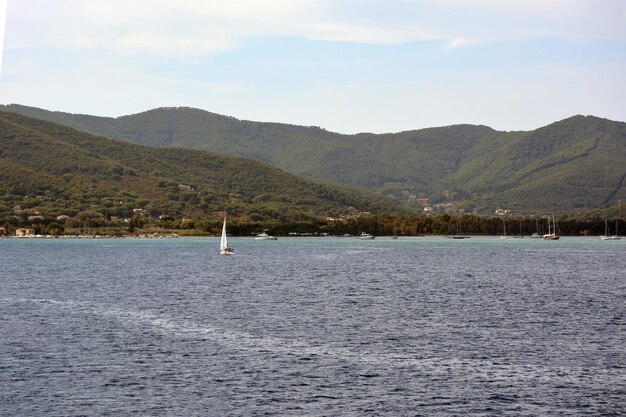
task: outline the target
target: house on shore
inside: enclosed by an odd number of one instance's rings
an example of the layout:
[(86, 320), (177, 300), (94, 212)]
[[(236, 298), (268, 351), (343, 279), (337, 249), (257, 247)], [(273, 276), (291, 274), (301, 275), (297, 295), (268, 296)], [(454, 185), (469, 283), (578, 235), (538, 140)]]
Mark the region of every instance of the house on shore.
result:
[(31, 228), (19, 228), (15, 230), (15, 236), (18, 237), (34, 237), (35, 235), (35, 230)]

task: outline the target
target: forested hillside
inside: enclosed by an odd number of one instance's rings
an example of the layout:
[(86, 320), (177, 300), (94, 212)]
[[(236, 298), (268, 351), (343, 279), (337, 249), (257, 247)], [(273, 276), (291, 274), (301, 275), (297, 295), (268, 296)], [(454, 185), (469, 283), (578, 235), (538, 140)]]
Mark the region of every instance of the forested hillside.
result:
[(120, 118), (107, 118), (54, 112), (11, 104), (3, 109), (63, 124), (85, 131), (121, 140), (158, 147), (176, 147), (205, 150), (225, 155), (247, 157), (268, 163), (295, 174), (330, 181), (381, 193), (417, 207), (419, 199), (428, 198), (431, 204), (443, 203), (467, 210), (490, 212), (499, 207), (530, 213), (537, 211), (570, 211), (583, 208), (611, 206), (626, 198), (624, 179), (626, 175), (626, 124), (590, 116), (575, 116), (532, 131), (522, 132), (500, 132), (485, 126), (461, 125), (417, 130), (397, 133), (342, 135), (319, 128), (245, 121), (192, 108), (162, 108)]
[(199, 218), (214, 216), (217, 211), (228, 211), (231, 216), (256, 220), (304, 220), (323, 215), (355, 214), (361, 211), (393, 211), (399, 209), (393, 202), (371, 195), (300, 178), (274, 167), (249, 159), (227, 157), (202, 151), (179, 149), (161, 149), (125, 143), (91, 135), (60, 125), (11, 113), (0, 112), (0, 216), (5, 217), (18, 212), (25, 217), (32, 214), (59, 215), (72, 215), (85, 210), (106, 211), (109, 215), (130, 217), (135, 209), (147, 209), (154, 216), (164, 215)]

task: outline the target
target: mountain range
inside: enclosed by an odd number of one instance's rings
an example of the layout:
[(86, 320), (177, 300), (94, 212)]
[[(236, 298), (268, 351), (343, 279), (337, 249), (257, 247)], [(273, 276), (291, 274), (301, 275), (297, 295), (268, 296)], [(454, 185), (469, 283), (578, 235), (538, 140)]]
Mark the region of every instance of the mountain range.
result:
[(574, 116), (531, 131), (504, 132), (480, 125), (458, 125), (384, 134), (361, 133), (352, 135), (333, 133), (317, 127), (246, 121), (191, 108), (160, 108), (133, 115), (112, 118), (56, 112), (13, 104), (0, 107), (1, 111), (11, 112), (68, 126), (81, 131), (131, 143), (163, 148), (183, 148), (207, 151), (227, 156), (244, 157), (267, 163), (299, 176), (341, 184), (390, 196), (409, 204), (428, 199), (432, 203), (445, 203), (480, 212), (491, 212), (497, 208), (507, 208), (519, 212), (531, 213), (540, 210), (556, 212), (615, 205), (621, 199), (626, 199), (626, 123), (613, 121), (592, 116)]

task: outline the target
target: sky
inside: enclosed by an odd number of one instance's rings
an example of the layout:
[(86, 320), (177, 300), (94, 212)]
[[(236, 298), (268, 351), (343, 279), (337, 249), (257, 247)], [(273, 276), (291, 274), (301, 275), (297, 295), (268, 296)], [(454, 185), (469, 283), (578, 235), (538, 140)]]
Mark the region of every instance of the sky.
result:
[(530, 130), (578, 114), (593, 115), (626, 122), (626, 1), (620, 0), (121, 0), (0, 0), (0, 43), (3, 47), (0, 65), (0, 104), (15, 103), (58, 111), (116, 117), (160, 107), (194, 107), (240, 119), (317, 126), (340, 133), (391, 132), (464, 123), (487, 125), (500, 130)]

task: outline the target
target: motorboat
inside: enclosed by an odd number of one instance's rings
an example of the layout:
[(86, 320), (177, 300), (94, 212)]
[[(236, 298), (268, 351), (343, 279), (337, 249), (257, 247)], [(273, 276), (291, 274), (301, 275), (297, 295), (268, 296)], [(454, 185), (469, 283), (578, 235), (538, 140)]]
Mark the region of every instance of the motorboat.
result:
[(265, 232), (263, 232), (255, 236), (255, 240), (277, 240), (277, 237), (269, 235)]

